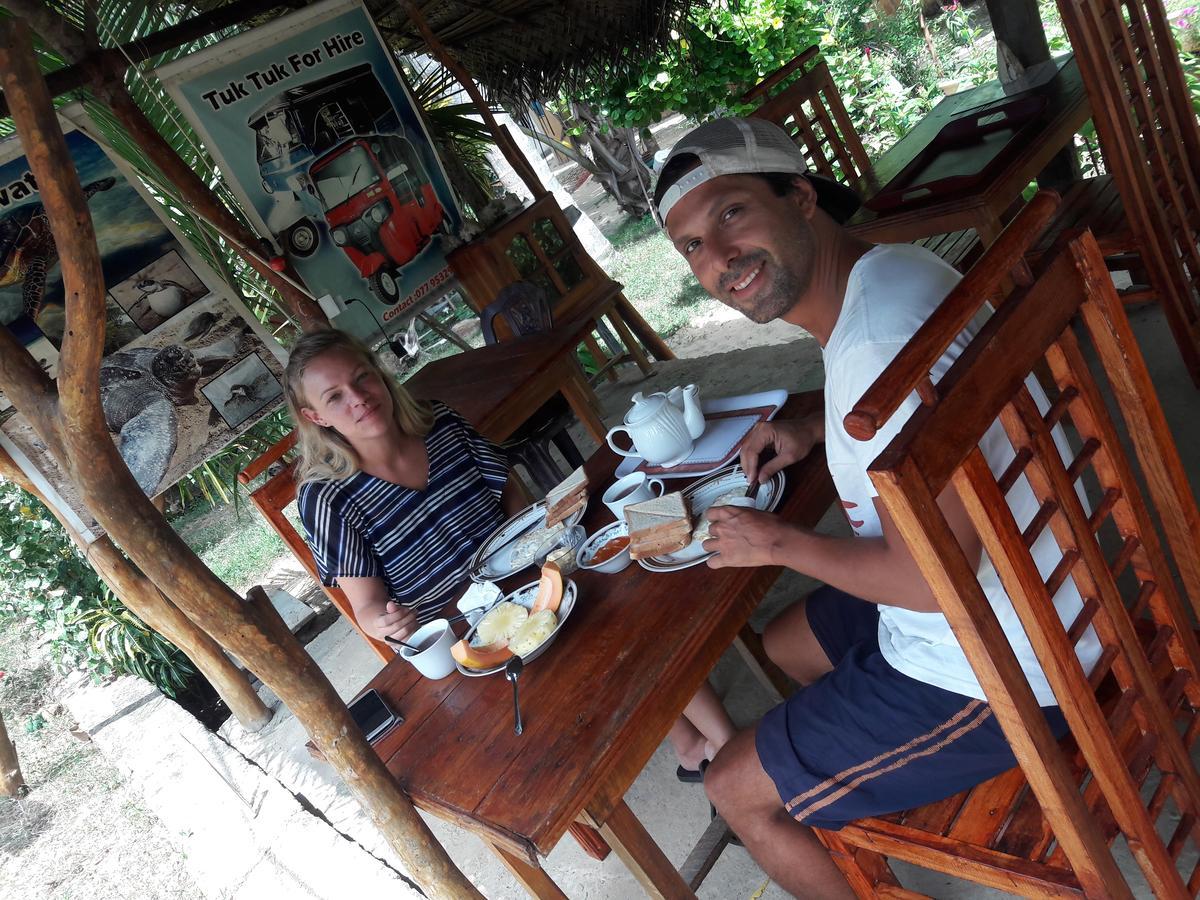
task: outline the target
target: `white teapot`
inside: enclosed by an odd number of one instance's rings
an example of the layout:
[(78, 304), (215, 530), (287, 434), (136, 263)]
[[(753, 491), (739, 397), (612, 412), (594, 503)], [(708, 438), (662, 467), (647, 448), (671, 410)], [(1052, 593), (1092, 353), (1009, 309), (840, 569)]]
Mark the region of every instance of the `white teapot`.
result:
[[(632, 396), (633, 407), (624, 416), (624, 424), (610, 429), (605, 440), (614, 452), (626, 457), (643, 458), (652, 465), (671, 466), (678, 464), (691, 454), (694, 444), (683, 410), (675, 406), (666, 394), (660, 392), (644, 396), (640, 391)], [(629, 451), (614, 444), (613, 438), (619, 431), (628, 434), (633, 446)]]

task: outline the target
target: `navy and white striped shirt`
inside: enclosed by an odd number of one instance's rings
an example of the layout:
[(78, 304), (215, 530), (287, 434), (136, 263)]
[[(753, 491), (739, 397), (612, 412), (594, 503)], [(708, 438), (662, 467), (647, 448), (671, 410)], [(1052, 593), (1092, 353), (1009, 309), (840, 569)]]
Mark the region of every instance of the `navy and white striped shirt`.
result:
[(499, 500), (508, 477), (508, 465), (498, 449), (447, 406), (434, 402), (435, 421), (425, 441), (430, 466), (426, 491), (408, 488), (361, 471), (342, 481), (306, 482), (298, 492), (298, 509), (323, 585), (332, 586), (339, 577), (382, 577), (393, 600), (415, 611), (421, 624), (436, 617), (468, 577), (469, 560), (487, 537), (506, 519)]

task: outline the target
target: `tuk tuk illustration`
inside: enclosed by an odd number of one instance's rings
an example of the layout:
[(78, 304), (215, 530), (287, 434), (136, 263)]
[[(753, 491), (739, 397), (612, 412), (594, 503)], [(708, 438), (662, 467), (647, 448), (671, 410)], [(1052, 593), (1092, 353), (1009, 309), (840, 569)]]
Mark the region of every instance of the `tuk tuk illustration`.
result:
[(272, 232), (281, 237), (286, 251), (300, 257), (310, 257), (319, 246), (320, 234), (316, 223), (324, 214), (309, 178), (309, 166), (322, 155), (353, 137), (402, 130), (399, 116), (368, 62), (275, 94), (248, 118), (247, 125), (255, 132), (257, 161), (264, 192), (279, 195), (266, 223)]
[(377, 134), (353, 138), (317, 160), (309, 171), (334, 243), (339, 245), (383, 302), (394, 303), (400, 294), (398, 270), (426, 247), (434, 234), (443, 229), (447, 217), (415, 148), (406, 138), (392, 134)]

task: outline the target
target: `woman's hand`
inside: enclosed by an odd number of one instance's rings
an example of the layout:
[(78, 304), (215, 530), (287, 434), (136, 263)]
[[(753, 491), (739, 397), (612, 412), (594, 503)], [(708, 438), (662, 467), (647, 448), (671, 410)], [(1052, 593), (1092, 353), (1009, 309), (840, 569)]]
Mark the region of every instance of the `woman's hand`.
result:
[(390, 600), (386, 603), (385, 612), (375, 617), (374, 621), (366, 628), (375, 638), (382, 639), (388, 636), (400, 640), (406, 640), (411, 634), (417, 630), (417, 617), (413, 611)]
[[(803, 419), (762, 422), (754, 427), (744, 441), (740, 453), (740, 463), (750, 482), (765, 482), (778, 471), (806, 457), (813, 447), (824, 440), (823, 418), (817, 416), (811, 416)], [(773, 450), (774, 456), (760, 466), (760, 458), (767, 449)]]
[(775, 515), (743, 507), (724, 506), (707, 509), (710, 538), (703, 543), (703, 550), (717, 553), (706, 561), (709, 568), (735, 567), (753, 567), (777, 564), (775, 552), (782, 544), (789, 526)]

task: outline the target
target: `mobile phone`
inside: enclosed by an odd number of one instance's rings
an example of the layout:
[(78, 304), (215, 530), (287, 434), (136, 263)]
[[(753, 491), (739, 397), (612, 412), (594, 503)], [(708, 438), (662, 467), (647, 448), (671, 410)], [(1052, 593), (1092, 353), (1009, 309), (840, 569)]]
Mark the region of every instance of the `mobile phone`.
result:
[(372, 742), (384, 734), (393, 727), (403, 722), (403, 717), (395, 713), (390, 709), (377, 691), (370, 689), (347, 706), (352, 717), (362, 731), (368, 742)]

